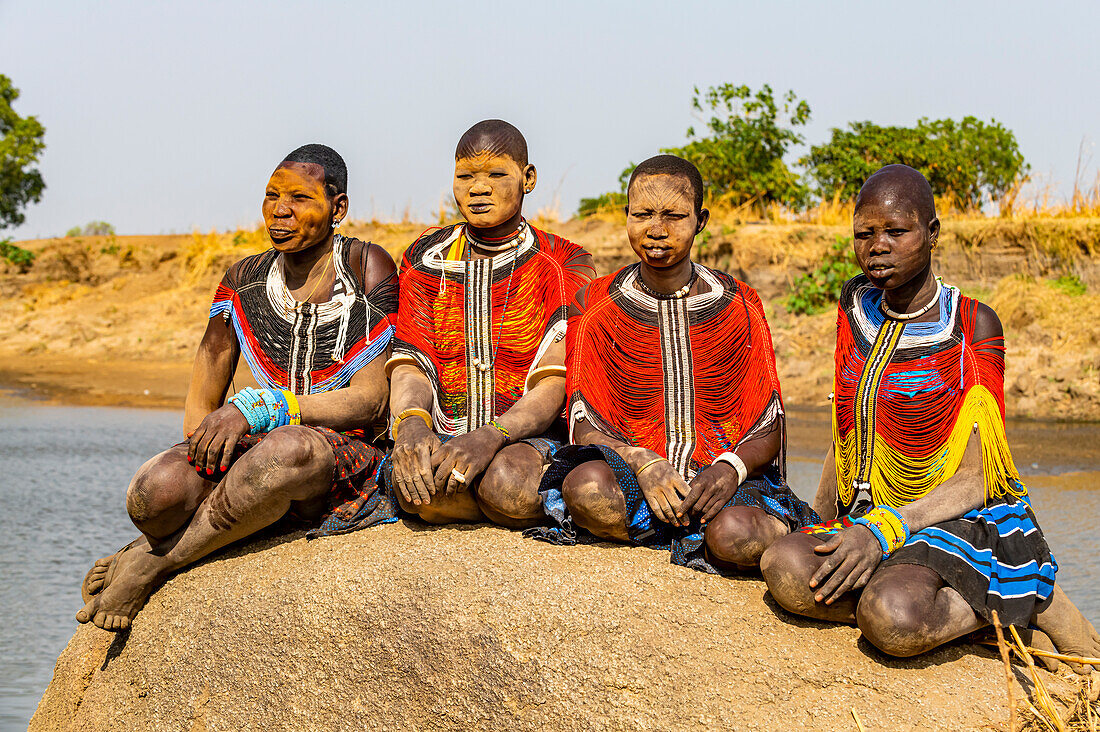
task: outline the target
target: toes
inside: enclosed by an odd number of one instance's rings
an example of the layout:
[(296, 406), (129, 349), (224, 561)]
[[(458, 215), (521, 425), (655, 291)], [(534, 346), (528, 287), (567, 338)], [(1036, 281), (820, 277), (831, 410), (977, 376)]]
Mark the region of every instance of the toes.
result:
[(93, 599), (86, 604), (76, 615), (76, 619), (79, 623), (84, 624), (90, 621), (95, 614), (97, 601)]
[(95, 615), (92, 621), (94, 625), (102, 629), (106, 629), (109, 617), (105, 611), (99, 610)]
[(129, 629), (131, 625), (131, 618), (127, 617), (121, 617), (119, 620), (119, 624), (118, 629), (121, 631), (125, 631)]

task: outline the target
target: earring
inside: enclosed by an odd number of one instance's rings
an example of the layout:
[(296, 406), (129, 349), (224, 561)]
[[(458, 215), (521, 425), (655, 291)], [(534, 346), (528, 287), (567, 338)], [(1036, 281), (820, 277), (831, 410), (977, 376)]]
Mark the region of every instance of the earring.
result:
[(339, 220), (334, 220), (332, 223), (332, 229), (336, 229), (341, 225), (341, 221)]

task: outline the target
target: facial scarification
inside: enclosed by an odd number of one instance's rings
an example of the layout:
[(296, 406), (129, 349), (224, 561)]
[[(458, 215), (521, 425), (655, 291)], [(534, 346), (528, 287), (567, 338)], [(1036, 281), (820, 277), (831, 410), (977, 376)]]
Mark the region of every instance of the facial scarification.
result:
[(658, 268), (672, 267), (687, 258), (699, 225), (699, 218), (695, 213), (694, 192), (689, 181), (680, 176), (660, 174), (644, 176), (636, 179), (629, 192), (627, 231), (631, 246), (642, 262)]

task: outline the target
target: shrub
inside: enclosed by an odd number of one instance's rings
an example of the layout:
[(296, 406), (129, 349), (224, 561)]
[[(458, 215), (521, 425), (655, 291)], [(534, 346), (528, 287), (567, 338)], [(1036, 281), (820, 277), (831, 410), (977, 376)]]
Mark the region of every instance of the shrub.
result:
[(0, 241), (0, 257), (9, 264), (15, 267), (21, 272), (26, 272), (32, 264), (35, 258), (35, 253), (11, 243), (11, 239), (4, 239)]
[(800, 314), (810, 314), (818, 312), (838, 302), (842, 287), (847, 281), (861, 272), (855, 258), (851, 237), (837, 236), (835, 241), (826, 253), (821, 262), (816, 268), (795, 280), (784, 302), (789, 312)]
[(1013, 132), (994, 120), (987, 123), (969, 116), (958, 122), (952, 119), (930, 120), (922, 117), (914, 127), (881, 126), (868, 121), (850, 123), (847, 129), (833, 128), (829, 142), (811, 147), (810, 152), (800, 161), (817, 184), (819, 194), (826, 198), (854, 199), (865, 180), (883, 165), (900, 162), (919, 170), (929, 181), (936, 196), (949, 198), (961, 209), (979, 210), (984, 201), (1000, 198), (1012, 188), (1014, 181), (1027, 174), (1028, 169)]
[(609, 192), (593, 198), (581, 198), (577, 214), (578, 218), (584, 218), (595, 214), (611, 212), (619, 210), (627, 204), (627, 195), (623, 192)]
[(81, 236), (112, 236), (116, 233), (114, 228), (111, 224), (101, 221), (94, 221), (89, 223), (82, 227), (76, 226), (67, 231), (65, 236), (70, 238)]

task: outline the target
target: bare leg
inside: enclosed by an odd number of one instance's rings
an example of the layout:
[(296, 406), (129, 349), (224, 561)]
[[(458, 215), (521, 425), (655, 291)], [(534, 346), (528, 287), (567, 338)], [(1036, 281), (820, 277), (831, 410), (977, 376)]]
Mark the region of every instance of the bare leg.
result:
[(525, 528), (542, 522), (545, 517), (538, 490), (544, 464), (542, 456), (532, 445), (518, 443), (503, 448), (494, 458), (482, 476), (476, 490), (477, 501), (482, 511), (493, 523), (512, 528)]
[(201, 478), (187, 461), (187, 446), (175, 446), (147, 461), (136, 473), (127, 490), (127, 510), (136, 527), (142, 532), (142, 538), (115, 553), (97, 560), (87, 574), (82, 586), (82, 592), (85, 602), (105, 588), (113, 579), (121, 553), (136, 548), (148, 549), (174, 534), (189, 520), (201, 502), (217, 484)]
[(794, 532), (777, 540), (762, 553), (760, 567), (770, 592), (777, 603), (789, 612), (820, 620), (856, 624), (856, 605), (859, 599), (858, 592), (849, 592), (829, 605), (815, 601), (815, 590), (809, 586), (810, 579), (828, 556), (815, 553), (814, 548), (826, 542), (813, 535)]
[(584, 463), (573, 469), (564, 480), (562, 488), (563, 499), (575, 523), (597, 537), (624, 542), (628, 541), (626, 509), (625, 500), (613, 471), (605, 462), (596, 460)]
[(486, 518), (478, 504), (474, 492), (470, 487), (450, 495), (440, 491), (431, 496), (431, 503), (416, 505), (405, 501), (399, 490), (395, 490), (394, 493), (402, 510), (408, 513), (417, 515), (426, 522), (436, 524), (443, 524), (459, 522), (470, 523), (485, 522)]
[(921, 654), (982, 627), (986, 624), (956, 590), (945, 584), (938, 574), (927, 567), (916, 565), (893, 565), (877, 569), (863, 591), (857, 609), (857, 623), (864, 635), (872, 644), (889, 655), (907, 657)]
[[(1067, 655), (1100, 658), (1100, 634), (1065, 594), (1060, 586), (1056, 585), (1049, 603), (1045, 609), (1035, 615), (1033, 622), (1042, 632), (1046, 634), (1060, 653)], [(1077, 673), (1087, 675), (1093, 671), (1093, 667), (1077, 664), (1067, 664)]]
[(704, 537), (709, 556), (718, 565), (742, 570), (753, 569), (759, 565), (761, 556), (772, 543), (789, 533), (784, 522), (760, 509), (746, 506), (731, 506), (721, 510), (704, 530)]
[(280, 427), (236, 461), (223, 481), (200, 503), (191, 520), (172, 537), (162, 542), (155, 549), (127, 551), (118, 559), (119, 565), (114, 581), (77, 613), (78, 622), (89, 622), (108, 630), (125, 630), (152, 592), (170, 573), (194, 562), (212, 552), (273, 523), (285, 514), (293, 502), (314, 502), (330, 490), (334, 460), (330, 446), (319, 434), (305, 427)]

